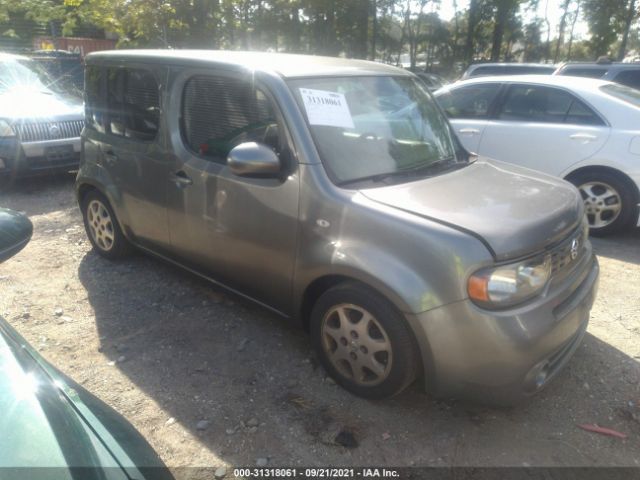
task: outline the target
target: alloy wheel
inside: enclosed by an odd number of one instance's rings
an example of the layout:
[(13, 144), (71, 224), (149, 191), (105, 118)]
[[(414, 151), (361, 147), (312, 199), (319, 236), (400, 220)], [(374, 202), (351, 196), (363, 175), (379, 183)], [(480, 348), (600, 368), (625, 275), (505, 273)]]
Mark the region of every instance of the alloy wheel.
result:
[(599, 181), (591, 181), (578, 186), (585, 205), (585, 210), (589, 223), (590, 228), (596, 229), (605, 227), (611, 224), (617, 219), (621, 212), (622, 208), (622, 201), (619, 192), (609, 184)]
[(110, 251), (113, 247), (115, 239), (113, 221), (109, 212), (105, 206), (101, 201), (94, 199), (88, 204), (87, 211), (87, 221), (92, 238), (97, 246), (102, 250), (106, 252)]
[(350, 304), (341, 304), (335, 306), (326, 313), (321, 323), (322, 346), (328, 358), (334, 367), (344, 376), (359, 385), (366, 386), (376, 385), (384, 381), (389, 374), (393, 358), (391, 343), (387, 334), (381, 325), (370, 312), (360, 307)]

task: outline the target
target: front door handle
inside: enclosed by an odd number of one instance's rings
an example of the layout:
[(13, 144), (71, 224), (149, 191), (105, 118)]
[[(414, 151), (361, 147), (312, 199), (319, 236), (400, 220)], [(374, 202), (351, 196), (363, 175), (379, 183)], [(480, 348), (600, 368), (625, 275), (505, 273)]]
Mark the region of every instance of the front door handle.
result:
[(181, 170), (176, 172), (171, 175), (171, 181), (179, 188), (183, 188), (189, 186), (193, 184), (192, 179), (183, 171)]
[(463, 135), (476, 135), (480, 133), (481, 132), (477, 129), (469, 128), (463, 128), (457, 131)]
[(591, 134), (585, 133), (577, 133), (570, 135), (569, 139), (587, 142), (597, 140), (597, 136)]

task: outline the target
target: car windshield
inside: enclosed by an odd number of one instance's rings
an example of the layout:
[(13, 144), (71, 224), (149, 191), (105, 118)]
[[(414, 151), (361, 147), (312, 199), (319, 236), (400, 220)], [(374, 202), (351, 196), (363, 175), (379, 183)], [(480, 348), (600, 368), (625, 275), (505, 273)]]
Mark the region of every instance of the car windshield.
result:
[(608, 85), (601, 86), (600, 89), (607, 94), (634, 106), (640, 108), (640, 90), (617, 84), (606, 84)]
[(448, 123), (423, 86), (413, 78), (407, 77), (378, 76), (374, 77), (353, 77), (298, 79), (289, 82), (301, 108), (305, 113), (318, 150), (324, 165), (332, 179), (339, 185), (391, 177), (402, 179), (407, 177), (433, 174), (449, 165), (458, 163), (454, 141)]
[(38, 64), (30, 60), (14, 59), (0, 61), (0, 94), (22, 92), (30, 93), (35, 92), (49, 94), (65, 94), (78, 95), (77, 90), (63, 77), (58, 79), (54, 79)]

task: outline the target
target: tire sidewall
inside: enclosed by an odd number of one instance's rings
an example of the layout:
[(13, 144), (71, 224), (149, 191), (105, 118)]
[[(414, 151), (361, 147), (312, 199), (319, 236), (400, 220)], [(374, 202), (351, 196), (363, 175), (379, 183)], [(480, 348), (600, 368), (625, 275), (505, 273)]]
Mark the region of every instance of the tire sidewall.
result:
[[(418, 351), (415, 338), (402, 314), (389, 302), (378, 294), (358, 284), (348, 283), (331, 288), (320, 297), (312, 309), (310, 323), (310, 330), (313, 345), (324, 368), (337, 383), (347, 390), (359, 396), (372, 399), (379, 399), (389, 397), (399, 393), (415, 380), (419, 368)], [(386, 379), (381, 384), (370, 386), (362, 386), (343, 376), (332, 364), (324, 350), (322, 339), (322, 321), (328, 311), (337, 305), (346, 303), (356, 305), (363, 308), (373, 315), (384, 329), (390, 341), (392, 350), (392, 360), (391, 369)]]
[[(130, 250), (130, 246), (123, 234), (116, 216), (107, 198), (103, 194), (93, 189), (84, 196), (81, 203), (83, 222), (88, 239), (96, 252), (105, 258), (114, 260), (122, 257), (128, 254)], [(95, 200), (104, 205), (110, 216), (114, 232), (114, 243), (110, 250), (104, 250), (97, 245), (92, 235), (88, 222), (88, 217), (87, 212), (89, 204)]]
[(604, 236), (630, 228), (635, 225), (634, 219), (637, 222), (637, 201), (634, 194), (626, 183), (615, 175), (605, 172), (600, 173), (584, 173), (574, 176), (569, 180), (578, 188), (585, 183), (594, 182), (601, 182), (607, 184), (617, 192), (621, 201), (621, 210), (617, 219), (607, 226), (600, 228), (590, 228), (590, 235), (597, 236)]

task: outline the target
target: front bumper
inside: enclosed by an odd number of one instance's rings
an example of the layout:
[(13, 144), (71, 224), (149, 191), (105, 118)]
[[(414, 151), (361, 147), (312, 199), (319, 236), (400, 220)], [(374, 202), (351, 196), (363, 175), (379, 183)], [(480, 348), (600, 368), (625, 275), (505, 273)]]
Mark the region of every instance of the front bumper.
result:
[(491, 404), (504, 405), (516, 404), (544, 387), (563, 367), (578, 347), (585, 332), (598, 286), (599, 268), (597, 260), (590, 249), (572, 273), (557, 284), (552, 281), (543, 295), (524, 306), (506, 311), (490, 311), (479, 308), (468, 299), (407, 317), (418, 339), (423, 359), (427, 390), (439, 397), (465, 397)]
[(49, 173), (65, 172), (79, 167), (81, 145), (79, 137), (33, 142), (21, 142), (17, 139), (4, 139), (0, 141), (0, 176), (17, 178)]

